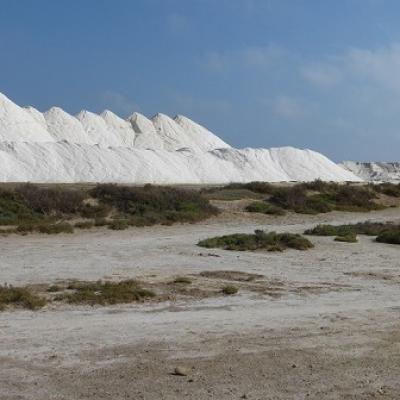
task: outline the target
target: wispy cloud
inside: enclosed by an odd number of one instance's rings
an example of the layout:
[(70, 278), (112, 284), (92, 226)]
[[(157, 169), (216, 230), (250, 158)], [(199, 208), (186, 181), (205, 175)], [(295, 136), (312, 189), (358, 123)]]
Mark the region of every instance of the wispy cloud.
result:
[(368, 49), (352, 48), (340, 55), (331, 56), (317, 63), (313, 63), (305, 65), (300, 68), (301, 75), (310, 82), (318, 86), (332, 86), (340, 84), (346, 81), (354, 84), (361, 83), (369, 85), (380, 86), (386, 88), (387, 90), (400, 92), (400, 43), (395, 43), (390, 46), (374, 49)]
[(315, 107), (307, 101), (301, 98), (297, 98), (285, 95), (281, 95), (276, 97), (273, 103), (273, 109), (274, 113), (281, 117), (288, 119), (297, 119), (306, 117), (312, 114), (311, 112)]
[(270, 44), (265, 46), (251, 46), (240, 49), (229, 51), (215, 51), (207, 54), (202, 61), (202, 65), (207, 69), (213, 72), (222, 72), (234, 68), (266, 68), (282, 58), (285, 54), (285, 50), (279, 46)]

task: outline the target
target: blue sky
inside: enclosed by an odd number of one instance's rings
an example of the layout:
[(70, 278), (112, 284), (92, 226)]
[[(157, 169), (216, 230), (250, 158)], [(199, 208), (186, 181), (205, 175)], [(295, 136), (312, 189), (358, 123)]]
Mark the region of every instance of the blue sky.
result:
[(98, 113), (107, 107), (123, 117), (137, 110), (149, 116), (157, 112), (186, 115), (204, 125), (235, 147), (267, 147), (289, 145), (317, 150), (336, 160), (400, 160), (400, 1), (394, 0), (70, 0), (0, 0), (0, 91), (21, 105), (33, 105), (42, 111), (53, 105), (61, 106), (70, 113), (76, 113), (84, 108)]

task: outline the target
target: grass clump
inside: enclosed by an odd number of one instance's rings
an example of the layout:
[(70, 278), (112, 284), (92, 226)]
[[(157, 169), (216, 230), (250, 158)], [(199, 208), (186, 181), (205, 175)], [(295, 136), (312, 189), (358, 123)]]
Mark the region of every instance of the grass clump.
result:
[(94, 227), (94, 222), (92, 221), (82, 221), (74, 224), (74, 227), (80, 229), (90, 229)]
[(309, 183), (299, 184), (292, 187), (277, 188), (269, 200), (273, 204), (285, 209), (305, 214), (316, 214), (329, 212), (334, 210), (343, 211), (350, 211), (361, 212), (381, 209), (385, 207), (373, 201), (377, 198), (376, 192), (369, 187), (360, 187), (348, 185), (341, 185), (319, 181), (315, 181)]
[(352, 234), (358, 234), (370, 236), (377, 236), (384, 232), (388, 230), (392, 230), (395, 225), (388, 223), (366, 221), (358, 223), (354, 224), (334, 225), (318, 225), (311, 229), (305, 231), (304, 234), (308, 235), (323, 236), (346, 236)]
[(38, 309), (42, 307), (46, 304), (46, 299), (45, 299), (34, 294), (27, 288), (23, 287), (15, 287), (8, 285), (0, 285), (0, 311), (6, 309), (6, 307), (12, 305), (18, 307), (25, 308), (33, 310)]
[(61, 291), (61, 287), (57, 285), (51, 285), (47, 288), (47, 292), (52, 293), (58, 292)]
[(270, 215), (274, 215), (281, 216), (285, 215), (285, 211), (281, 208), (270, 204), (266, 202), (258, 201), (259, 202), (254, 202), (248, 205), (245, 209), (248, 212), (257, 213), (261, 213)]
[(201, 191), (202, 195), (206, 198), (212, 200), (231, 201), (245, 199), (262, 199), (264, 196), (258, 193), (255, 193), (247, 189), (237, 188), (239, 189), (231, 189), (224, 187), (222, 188), (216, 188), (208, 189)]
[(357, 241), (357, 236), (355, 232), (348, 232), (347, 234), (339, 236), (336, 236), (334, 240), (340, 242), (352, 243), (356, 243), (358, 240)]
[(228, 295), (233, 295), (238, 293), (239, 289), (237, 286), (231, 285), (225, 285), (221, 290), (223, 294)]
[(174, 279), (172, 283), (179, 284), (191, 284), (192, 282), (192, 280), (188, 277), (183, 276), (179, 276)]
[(400, 197), (400, 183), (396, 184), (387, 182), (379, 184), (372, 184), (372, 188), (379, 193), (381, 193), (391, 197), (396, 197), (396, 198)]
[(62, 222), (63, 223), (49, 224), (43, 224), (38, 226), (35, 230), (37, 229), (39, 233), (52, 234), (68, 233), (72, 233), (74, 232), (74, 228), (73, 227), (70, 223)]
[(211, 238), (203, 240), (198, 243), (199, 246), (209, 248), (220, 248), (228, 250), (236, 250), (240, 251), (264, 249), (270, 251), (282, 251), (288, 248), (291, 248), (301, 250), (305, 250), (313, 247), (313, 244), (309, 240), (298, 234), (269, 232), (269, 233), (260, 230), (256, 230), (254, 234), (234, 234)]
[(108, 225), (108, 221), (104, 218), (95, 218), (94, 222), (94, 226), (99, 227)]
[(74, 291), (72, 293), (64, 295), (62, 299), (66, 299), (69, 303), (78, 304), (86, 304), (93, 305), (98, 304), (103, 305), (135, 302), (154, 297), (156, 295), (151, 290), (145, 289), (135, 280), (126, 280), (119, 282), (104, 282), (100, 281), (94, 282), (77, 282), (68, 286), (69, 289)]
[(109, 229), (114, 230), (124, 230), (128, 229), (129, 225), (127, 220), (123, 219), (115, 219), (108, 224)]
[(395, 244), (399, 245), (400, 243), (400, 227), (396, 226), (386, 230), (382, 232), (377, 236), (376, 241), (382, 243)]

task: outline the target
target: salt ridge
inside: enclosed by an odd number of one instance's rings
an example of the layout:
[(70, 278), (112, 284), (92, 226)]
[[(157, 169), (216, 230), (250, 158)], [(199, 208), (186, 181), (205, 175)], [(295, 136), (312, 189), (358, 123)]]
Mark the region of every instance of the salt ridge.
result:
[(81, 111), (76, 117), (55, 106), (42, 114), (33, 107), (21, 108), (0, 93), (0, 182), (118, 182), (141, 183), (191, 183), (195, 184), (208, 183), (245, 182), (256, 180), (273, 181), (309, 181), (317, 178), (335, 181), (360, 181), (358, 177), (351, 172), (339, 166), (317, 152), (288, 147), (267, 149), (234, 149), (207, 129), (183, 116), (178, 116), (173, 119), (164, 114), (158, 114), (151, 119), (135, 112), (126, 121), (107, 110), (99, 115), (88, 111)]

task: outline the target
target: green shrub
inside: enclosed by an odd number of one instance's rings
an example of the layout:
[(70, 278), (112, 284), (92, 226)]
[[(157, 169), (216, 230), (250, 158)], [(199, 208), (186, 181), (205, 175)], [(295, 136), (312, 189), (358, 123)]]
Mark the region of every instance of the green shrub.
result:
[(260, 201), (258, 202), (254, 202), (250, 204), (246, 207), (246, 212), (261, 213), (271, 215), (275, 215), (280, 216), (285, 215), (285, 211), (281, 208), (270, 204), (266, 202), (262, 202)]
[(20, 194), (11, 191), (5, 190), (0, 190), (0, 225), (16, 225), (30, 223), (37, 221), (39, 217), (33, 210), (29, 208), (24, 199)]
[(51, 285), (47, 288), (47, 292), (52, 293), (61, 291), (61, 288), (57, 285)]
[(323, 236), (334, 236), (338, 234), (338, 227), (336, 226), (325, 224), (319, 224), (313, 228), (305, 231), (304, 234), (308, 235)]
[(255, 181), (247, 183), (232, 183), (225, 186), (224, 189), (245, 189), (255, 193), (264, 194), (270, 194), (274, 192), (275, 188), (274, 186), (267, 182)]
[(367, 221), (362, 223), (339, 225), (318, 225), (311, 229), (305, 231), (304, 234), (308, 235), (325, 236), (346, 236), (349, 234), (359, 234), (371, 236), (376, 236), (389, 229), (392, 229), (394, 225), (390, 223), (374, 222)]
[(129, 225), (127, 220), (121, 219), (115, 219), (108, 224), (109, 229), (114, 230), (124, 230), (128, 229)]
[(21, 195), (30, 209), (36, 212), (44, 215), (53, 213), (72, 214), (77, 213), (85, 197), (82, 191), (70, 189), (65, 189), (60, 187), (48, 188), (39, 188), (38, 186), (31, 184), (24, 184), (16, 188), (16, 193)]
[(75, 223), (74, 227), (78, 228), (79, 229), (89, 229), (93, 228), (94, 224), (94, 222), (92, 221), (83, 221)]
[(355, 232), (350, 232), (348, 233), (340, 236), (336, 236), (334, 240), (340, 242), (355, 243), (359, 240), (357, 240), (357, 236)]
[(400, 226), (396, 226), (386, 230), (382, 232), (377, 236), (376, 241), (378, 242), (392, 244), (400, 244)]
[(391, 183), (385, 182), (386, 183), (378, 184), (372, 184), (372, 189), (379, 193), (381, 193), (391, 197), (400, 197), (400, 183), (398, 184)]
[(223, 287), (221, 291), (222, 291), (223, 294), (228, 295), (233, 295), (237, 293), (238, 293), (239, 288), (233, 285), (227, 285)]
[(97, 205), (85, 204), (80, 207), (80, 213), (83, 218), (91, 219), (107, 217), (111, 211), (111, 207), (107, 205), (103, 204)]
[(0, 285), (0, 311), (5, 309), (9, 305), (14, 305), (18, 307), (25, 308), (33, 310), (43, 307), (46, 303), (46, 299), (45, 299), (34, 294), (27, 288), (23, 287), (16, 287), (5, 285), (4, 286)]
[(192, 280), (188, 277), (182, 276), (178, 276), (180, 277), (176, 277), (173, 281), (173, 283), (178, 284), (191, 284), (192, 282)]
[(148, 224), (184, 222), (196, 222), (214, 215), (218, 214), (218, 210), (210, 204), (208, 200), (201, 196), (200, 193), (194, 190), (186, 190), (166, 187), (147, 185), (143, 187), (136, 187), (120, 186), (110, 184), (106, 185), (98, 185), (90, 192), (93, 197), (97, 199), (101, 204), (105, 204), (113, 207), (123, 216), (127, 218), (143, 218)]
[(201, 191), (201, 194), (206, 198), (211, 200), (230, 201), (245, 199), (262, 199), (264, 196), (261, 194), (253, 192), (247, 189), (231, 189), (221, 188), (217, 189), (213, 188), (214, 189), (209, 189)]
[(228, 250), (236, 250), (241, 251), (263, 249), (271, 251), (281, 251), (288, 248), (292, 248), (300, 250), (305, 250), (313, 247), (313, 244), (309, 240), (298, 234), (285, 233), (265, 232), (257, 229), (254, 234), (234, 234), (211, 238), (203, 240), (198, 243), (199, 246), (209, 248), (222, 248)]
[(72, 225), (68, 223), (57, 223), (55, 224), (45, 224), (39, 225), (37, 229), (41, 233), (51, 234), (68, 233), (73, 233), (74, 229)]
[(69, 286), (69, 289), (74, 293), (66, 294), (59, 299), (66, 299), (69, 303), (80, 304), (88, 304), (93, 305), (97, 304), (104, 305), (108, 304), (129, 303), (143, 300), (149, 298), (156, 296), (152, 291), (142, 288), (140, 284), (133, 280), (125, 280), (120, 282), (77, 282)]
[(98, 227), (104, 226), (108, 225), (108, 221), (104, 218), (95, 218), (94, 223), (95, 226)]

